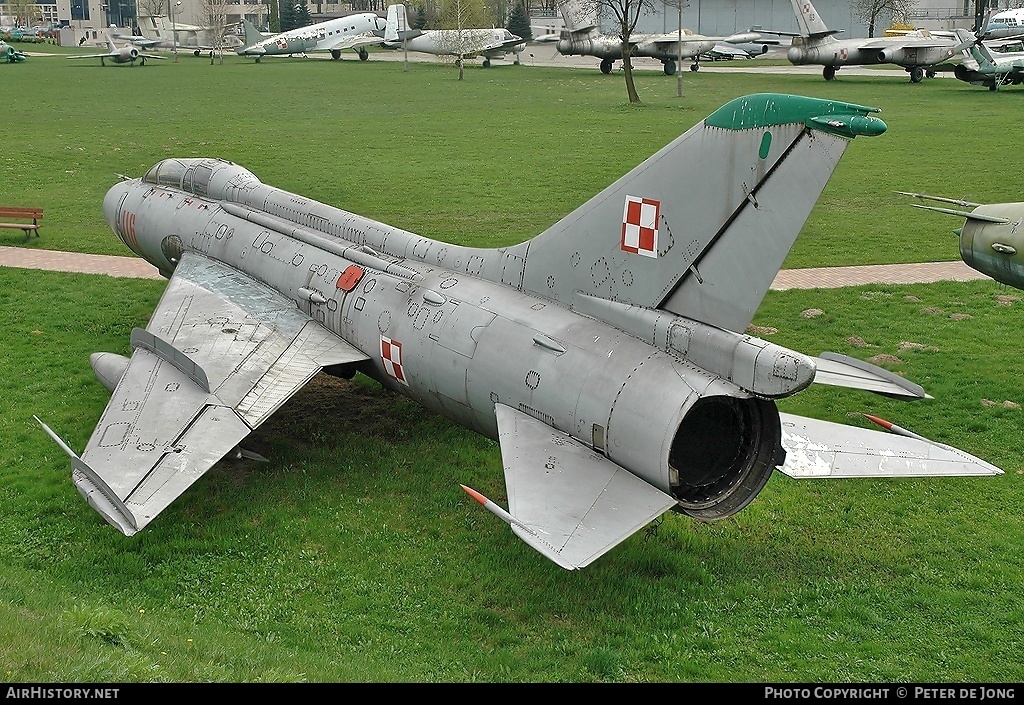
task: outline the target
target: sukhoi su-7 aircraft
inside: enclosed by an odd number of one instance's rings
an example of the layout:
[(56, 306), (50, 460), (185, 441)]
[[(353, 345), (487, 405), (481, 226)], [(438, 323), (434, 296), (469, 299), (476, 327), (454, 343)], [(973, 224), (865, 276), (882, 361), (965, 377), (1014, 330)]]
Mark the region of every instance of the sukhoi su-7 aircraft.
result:
[(120, 239), (170, 280), (149, 322), (131, 333), (131, 356), (96, 352), (91, 363), (112, 396), (81, 456), (43, 426), (71, 458), (73, 482), (92, 507), (127, 536), (138, 532), (225, 455), (238, 455), (241, 442), (321, 370), (340, 376), (363, 375), (501, 443), (508, 508), (466, 488), (529, 545), (567, 570), (586, 566), (669, 509), (708, 521), (730, 516), (753, 501), (776, 469), (797, 478), (1001, 474), (1001, 470), (961, 450), (909, 433), (899, 435), (778, 412), (776, 401), (822, 382), (914, 399), (926, 396), (921, 388), (885, 370), (842, 356), (810, 357), (744, 332), (843, 153), (854, 137), (878, 135), (887, 128), (872, 109), (838, 101), (763, 93), (732, 100), (540, 234), (521, 244), (494, 249), (463, 247), (438, 241), (264, 184), (244, 166), (213, 158), (169, 158), (110, 188), (103, 202), (104, 217)]

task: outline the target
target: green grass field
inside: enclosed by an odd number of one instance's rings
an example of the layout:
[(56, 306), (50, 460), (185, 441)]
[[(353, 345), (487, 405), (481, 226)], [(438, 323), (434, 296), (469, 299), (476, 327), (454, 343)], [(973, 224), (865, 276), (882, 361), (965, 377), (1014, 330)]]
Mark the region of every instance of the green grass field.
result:
[[(670, 513), (653, 533), (640, 532), (581, 572), (566, 572), (541, 557), (461, 492), (463, 482), (506, 504), (498, 446), (366, 381), (317, 378), (256, 432), (251, 444), (270, 464), (222, 462), (135, 537), (125, 538), (88, 507), (69, 480), (68, 460), (31, 418), (38, 414), (76, 450), (82, 450), (108, 398), (87, 363), (94, 350), (127, 353), (131, 327), (144, 326), (163, 289), (162, 282), (0, 268), (0, 354), (5, 361), (0, 391), (0, 679), (9, 682), (299, 681), (322, 682), (1016, 682), (1024, 681), (1024, 480), (1020, 334), (1024, 321), (1024, 293), (989, 281), (769, 293), (755, 320), (768, 339), (813, 355), (829, 349), (861, 357), (893, 355), (887, 367), (920, 383), (936, 398), (908, 404), (856, 391), (815, 387), (779, 404), (782, 410), (865, 426), (861, 413), (874, 413), (1003, 466), (1003, 477), (899, 480), (793, 480), (777, 473), (748, 509), (710, 525)], [(1014, 200), (1015, 183), (1004, 153), (1021, 107), (1015, 88), (994, 93), (945, 78), (911, 84), (905, 78), (840, 76), (834, 83), (814, 77), (687, 72), (680, 101), (674, 76), (637, 73), (642, 106), (628, 106), (621, 74), (521, 66), (468, 67), (461, 83), (450, 66), (373, 61), (225, 59), (223, 66), (184, 53), (179, 60), (127, 67), (38, 56), (0, 69), (6, 100), (0, 205), (45, 206), (43, 234), (26, 244), (20, 231), (0, 231), (2, 245), (127, 255), (101, 218), (102, 197), (119, 174), (137, 175), (167, 156), (218, 156), (243, 164), (268, 183), (436, 238), (472, 245), (503, 245), (537, 234), (729, 99), (752, 92), (785, 92), (834, 98), (882, 108), (889, 132), (851, 144), (787, 262), (789, 267), (955, 260), (957, 219), (911, 209), (895, 188), (986, 201)]]

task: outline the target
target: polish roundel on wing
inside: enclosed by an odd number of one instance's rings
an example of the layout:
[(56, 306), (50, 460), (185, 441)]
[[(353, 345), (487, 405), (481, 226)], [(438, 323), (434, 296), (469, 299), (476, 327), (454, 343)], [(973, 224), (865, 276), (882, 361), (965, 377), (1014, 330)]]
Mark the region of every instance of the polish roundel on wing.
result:
[(402, 364), (402, 344), (387, 337), (381, 335), (381, 354), (383, 365), (387, 374), (394, 379), (408, 386), (408, 382), (405, 376)]
[(621, 238), (621, 249), (627, 252), (657, 258), (658, 225), (660, 214), (660, 201), (627, 195), (624, 207)]

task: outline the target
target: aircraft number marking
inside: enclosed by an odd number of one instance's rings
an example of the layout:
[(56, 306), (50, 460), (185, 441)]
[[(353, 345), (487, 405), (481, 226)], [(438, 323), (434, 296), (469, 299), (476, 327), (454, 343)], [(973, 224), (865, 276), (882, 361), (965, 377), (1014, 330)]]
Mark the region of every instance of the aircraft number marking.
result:
[(138, 246), (137, 238), (134, 226), (135, 220), (135, 214), (124, 209), (121, 214), (120, 230), (124, 240), (132, 249), (136, 249)]

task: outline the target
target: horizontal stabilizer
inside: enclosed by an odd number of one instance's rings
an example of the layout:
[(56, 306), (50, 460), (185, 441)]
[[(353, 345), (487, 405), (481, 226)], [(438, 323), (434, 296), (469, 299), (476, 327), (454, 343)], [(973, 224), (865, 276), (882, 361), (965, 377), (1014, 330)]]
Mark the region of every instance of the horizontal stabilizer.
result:
[(584, 567), (627, 538), (674, 505), (676, 500), (565, 434), (517, 410), (498, 404), (496, 414), (509, 503), (510, 524), (514, 532), (528, 544), (564, 568), (575, 569)]
[(778, 469), (792, 478), (855, 478), (1000, 475), (1002, 470), (961, 450), (919, 437), (909, 437), (782, 413), (780, 417), (782, 426), (782, 443), (787, 452), (785, 463)]
[(909, 399), (933, 398), (918, 385), (896, 374), (870, 363), (851, 357), (832, 352), (824, 352), (814, 360), (816, 367), (814, 383), (865, 390), (888, 396)]

